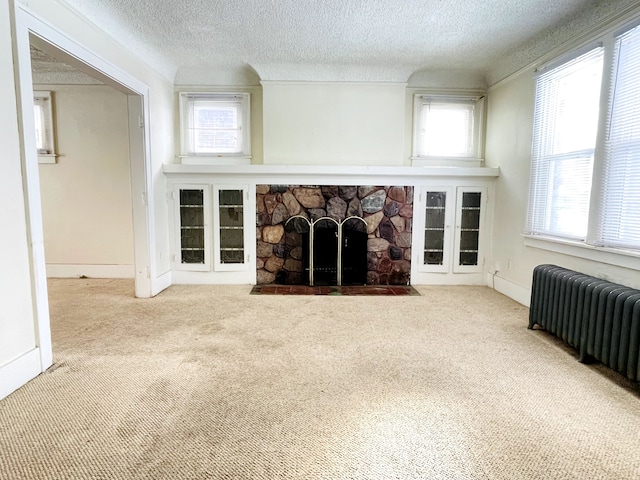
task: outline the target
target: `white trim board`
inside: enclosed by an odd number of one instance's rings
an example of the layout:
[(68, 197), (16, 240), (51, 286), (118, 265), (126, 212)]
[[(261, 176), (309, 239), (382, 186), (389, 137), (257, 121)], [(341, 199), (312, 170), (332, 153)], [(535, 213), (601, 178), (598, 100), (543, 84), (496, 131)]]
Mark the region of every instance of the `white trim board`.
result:
[(46, 264), (47, 278), (77, 278), (85, 276), (91, 278), (135, 278), (135, 269), (133, 264), (112, 265), (90, 264)]
[(44, 371), (41, 367), (41, 355), (38, 348), (35, 348), (28, 352), (0, 367), (0, 401), (4, 398)]

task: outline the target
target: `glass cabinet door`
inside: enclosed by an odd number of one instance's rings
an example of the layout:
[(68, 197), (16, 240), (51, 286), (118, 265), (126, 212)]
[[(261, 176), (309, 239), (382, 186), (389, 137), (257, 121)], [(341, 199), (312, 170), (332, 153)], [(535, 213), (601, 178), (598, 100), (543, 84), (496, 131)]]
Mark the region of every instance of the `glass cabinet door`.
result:
[(419, 267), (421, 271), (432, 272), (445, 272), (449, 270), (450, 246), (451, 211), (455, 199), (450, 188), (429, 188), (423, 192), (425, 204), (425, 209), (423, 219), (424, 242), (422, 246)]
[(209, 236), (207, 219), (208, 215), (209, 189), (204, 186), (191, 186), (187, 187), (178, 187), (177, 192), (177, 212), (179, 229), (177, 243), (176, 265), (186, 270), (205, 270), (209, 268), (208, 240)]
[(214, 248), (216, 252), (214, 264), (214, 270), (233, 270), (244, 269), (247, 262), (246, 257), (245, 198), (247, 191), (247, 187), (223, 186), (214, 186), (214, 220), (215, 224), (214, 241)]
[(481, 228), (484, 211), (483, 207), (486, 196), (486, 189), (482, 188), (478, 188), (458, 187), (458, 202), (456, 225), (455, 259), (454, 268), (454, 272), (473, 272), (480, 271), (482, 267), (482, 259), (480, 253)]
[(444, 259), (445, 212), (447, 196), (447, 192), (433, 192), (429, 191), (426, 195), (425, 228), (424, 245), (424, 264), (429, 265), (443, 265)]
[(243, 190), (218, 190), (218, 197), (219, 201), (218, 206), (220, 237), (219, 247), (220, 255), (220, 263), (225, 264), (235, 264), (244, 262), (244, 241), (243, 237), (244, 229), (244, 215), (243, 194)]

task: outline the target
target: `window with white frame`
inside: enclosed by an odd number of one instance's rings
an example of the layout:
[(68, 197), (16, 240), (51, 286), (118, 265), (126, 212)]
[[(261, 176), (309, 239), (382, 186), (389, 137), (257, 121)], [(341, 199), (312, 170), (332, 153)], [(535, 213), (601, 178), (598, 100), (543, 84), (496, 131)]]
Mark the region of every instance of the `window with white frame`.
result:
[(531, 176), (527, 230), (531, 233), (546, 234), (575, 239), (584, 239), (587, 234), (589, 208), (599, 108), (604, 48), (596, 47), (583, 54), (552, 68), (542, 71), (536, 80)]
[(604, 145), (604, 156), (601, 169), (600, 207), (597, 216), (596, 244), (606, 246), (640, 249), (640, 87), (640, 26), (615, 36), (613, 64), (610, 70), (610, 89)]
[(215, 157), (249, 157), (251, 153), (250, 148), (249, 107), (250, 93), (180, 93), (181, 130), (181, 156), (186, 157), (192, 156)]
[(55, 157), (55, 149), (54, 130), (52, 110), (52, 97), (51, 92), (47, 91), (33, 91), (36, 147), (40, 157), (46, 157), (48, 156)]
[(415, 94), (414, 99), (414, 124), (413, 159), (437, 159), (478, 160), (480, 156), (481, 144), (483, 109), (483, 97), (466, 97), (429, 95)]
[(640, 81), (640, 25), (603, 38), (603, 44), (542, 72), (537, 78), (531, 177), (526, 234), (573, 240), (586, 245), (640, 251), (640, 91), (637, 87)]

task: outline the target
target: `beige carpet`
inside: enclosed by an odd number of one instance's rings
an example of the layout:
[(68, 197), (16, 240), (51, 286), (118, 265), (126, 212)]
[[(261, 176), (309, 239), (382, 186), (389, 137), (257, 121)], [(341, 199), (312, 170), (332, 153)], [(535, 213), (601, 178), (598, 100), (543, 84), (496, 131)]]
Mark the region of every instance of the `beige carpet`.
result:
[(255, 296), (247, 286), (175, 286), (150, 301), (132, 298), (133, 282), (118, 280), (57, 280), (49, 282), (55, 365), (37, 379), (0, 402), (0, 479), (579, 479), (640, 479), (640, 397), (637, 386), (599, 366), (578, 364), (575, 353), (545, 333), (527, 330), (528, 309), (485, 287), (417, 287), (422, 296), (395, 297)]

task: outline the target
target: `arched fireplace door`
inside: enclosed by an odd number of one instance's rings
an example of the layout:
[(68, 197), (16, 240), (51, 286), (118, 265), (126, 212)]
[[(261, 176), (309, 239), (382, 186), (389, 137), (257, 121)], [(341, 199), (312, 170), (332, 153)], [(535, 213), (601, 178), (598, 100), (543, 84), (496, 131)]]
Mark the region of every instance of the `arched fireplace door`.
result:
[(302, 244), (309, 246), (303, 252), (303, 264), (304, 272), (308, 271), (309, 285), (365, 285), (367, 280), (367, 241), (366, 222), (362, 217), (352, 216), (339, 221), (331, 217), (322, 217), (315, 220), (311, 220), (301, 215), (297, 215), (289, 218), (285, 224), (286, 231), (294, 231), (302, 235)]

